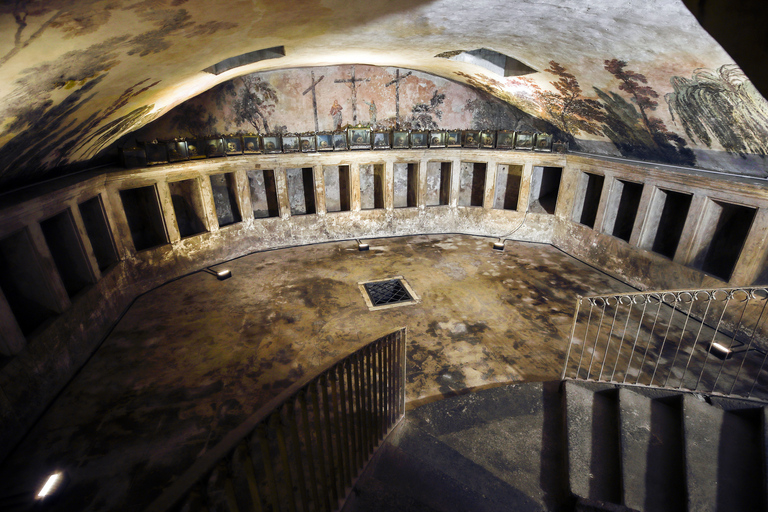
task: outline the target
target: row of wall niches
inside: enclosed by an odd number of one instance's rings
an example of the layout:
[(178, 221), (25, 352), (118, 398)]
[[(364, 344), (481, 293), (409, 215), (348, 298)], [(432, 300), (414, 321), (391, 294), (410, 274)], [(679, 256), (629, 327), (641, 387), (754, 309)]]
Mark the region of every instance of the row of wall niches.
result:
[[(180, 238), (194, 237), (213, 230), (207, 214), (212, 208), (219, 227), (239, 224), (246, 217), (240, 208), (250, 208), (256, 221), (270, 217), (310, 215), (318, 213), (318, 190), (325, 190), (324, 209), (328, 213), (351, 211), (359, 182), (359, 209), (385, 209), (387, 199), (393, 208), (434, 207), (451, 205), (516, 211), (520, 203), (533, 213), (553, 215), (558, 205), (564, 169), (560, 167), (534, 166), (531, 171), (528, 197), (522, 198), (523, 165), (498, 163), (494, 173), (485, 162), (461, 162), (433, 161), (391, 163), (391, 175), (387, 175), (385, 162), (355, 166), (359, 173), (352, 177), (350, 165), (309, 166), (281, 169), (284, 179), (271, 169), (246, 170), (247, 187), (236, 185), (241, 172), (200, 175), (185, 179), (167, 181), (171, 202), (161, 202), (157, 184), (119, 190), (119, 202), (111, 201), (112, 206), (123, 209), (135, 250), (142, 251), (170, 243), (167, 223), (175, 221)], [(646, 185), (620, 177), (608, 178), (602, 174), (579, 172), (571, 220), (578, 223), (728, 281), (738, 260), (756, 214), (757, 208), (707, 198), (703, 213), (694, 219), (691, 193), (671, 187), (655, 186), (642, 222), (636, 222)], [(74, 299), (119, 261), (118, 253), (101, 196), (96, 196), (0, 239), (0, 308), (3, 296), (25, 338), (44, 326), (48, 320), (65, 311)], [(695, 231), (695, 240), (690, 244), (692, 257), (681, 259), (677, 254), (681, 239)], [(559, 208), (571, 207), (566, 200)], [(242, 190), (248, 197), (238, 197)], [(491, 175), (495, 182), (486, 183)]]
[[(729, 281), (744, 247), (757, 211), (755, 207), (726, 202), (718, 199), (706, 198), (702, 215), (696, 215), (692, 208), (693, 193), (661, 185), (652, 187), (644, 219), (637, 219), (643, 196), (649, 185), (617, 177), (608, 182), (603, 174), (580, 172), (572, 220), (593, 229), (598, 228), (603, 232), (652, 252), (715, 276), (725, 281)], [(681, 241), (688, 232), (691, 236), (696, 232), (690, 255), (681, 254)], [(601, 226), (598, 217), (602, 206), (603, 212)]]

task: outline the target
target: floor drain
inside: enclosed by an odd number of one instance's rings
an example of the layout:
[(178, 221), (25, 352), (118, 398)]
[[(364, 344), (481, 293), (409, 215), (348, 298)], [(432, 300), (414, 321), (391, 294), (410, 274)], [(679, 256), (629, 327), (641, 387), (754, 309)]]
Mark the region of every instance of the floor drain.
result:
[(364, 298), (370, 310), (372, 310), (418, 303), (419, 299), (402, 276), (387, 279), (360, 283), (358, 283)]

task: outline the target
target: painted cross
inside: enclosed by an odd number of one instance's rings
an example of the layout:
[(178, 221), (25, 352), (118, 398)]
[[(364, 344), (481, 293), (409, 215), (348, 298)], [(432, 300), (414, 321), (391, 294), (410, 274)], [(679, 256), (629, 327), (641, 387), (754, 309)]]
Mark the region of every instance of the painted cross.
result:
[(385, 86), (388, 87), (391, 85), (395, 84), (396, 88), (396, 129), (399, 129), (400, 125), (399, 124), (399, 88), (400, 82), (412, 74), (411, 70), (400, 77), (400, 70), (396, 68), (395, 78), (386, 84)]
[(316, 93), (315, 89), (318, 83), (323, 80), (324, 76), (323, 74), (316, 82), (314, 76), (314, 71), (311, 71), (311, 85), (303, 92), (303, 96), (304, 95), (311, 91), (312, 93), (312, 102), (314, 114), (315, 132), (319, 132), (319, 127), (317, 110)]
[(356, 93), (356, 86), (357, 82), (366, 82), (371, 80), (368, 78), (355, 78), (355, 66), (351, 66), (351, 78), (347, 79), (336, 79), (334, 83), (349, 83), (351, 88), (352, 94), (353, 121), (353, 124), (357, 124), (357, 116)]

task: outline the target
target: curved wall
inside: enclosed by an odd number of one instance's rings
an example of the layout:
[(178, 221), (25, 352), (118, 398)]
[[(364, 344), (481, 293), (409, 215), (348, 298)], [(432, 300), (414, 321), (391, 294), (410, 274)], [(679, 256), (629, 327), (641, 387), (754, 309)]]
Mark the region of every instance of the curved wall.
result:
[[(35, 197), (19, 198), (0, 213), (0, 349), (4, 355), (0, 372), (0, 427), (4, 441), (0, 458), (6, 455), (97, 346), (135, 297), (172, 279), (256, 251), (337, 240), (452, 232), (497, 237), (513, 232), (513, 239), (551, 244), (641, 289), (747, 285), (762, 278), (768, 234), (768, 201), (762, 184), (714, 175), (683, 173), (660, 166), (636, 166), (574, 155), (489, 150), (433, 149), (424, 150), (336, 152), (320, 154), (258, 155), (203, 160), (131, 171), (108, 169), (102, 173), (50, 184)], [(722, 232), (724, 223), (730, 232), (743, 231), (743, 250), (723, 255), (712, 249), (713, 245), (735, 245)], [(273, 217), (265, 219), (263, 178), (265, 169), (274, 177)], [(99, 211), (111, 236), (99, 235)], [(730, 258), (732, 270), (715, 267)], [(315, 213), (298, 215), (312, 203)], [(710, 261), (713, 250), (720, 260)]]

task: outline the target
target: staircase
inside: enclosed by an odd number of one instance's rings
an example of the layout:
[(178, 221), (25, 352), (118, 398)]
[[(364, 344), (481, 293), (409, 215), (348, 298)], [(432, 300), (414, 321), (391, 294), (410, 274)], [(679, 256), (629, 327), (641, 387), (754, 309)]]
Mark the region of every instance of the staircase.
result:
[(766, 510), (766, 451), (765, 408), (754, 403), (665, 390), (576, 381), (508, 385), (443, 400), (409, 410), (404, 421), (383, 444), (357, 482), (344, 507), (344, 512), (383, 511), (652, 511), (729, 512)]

